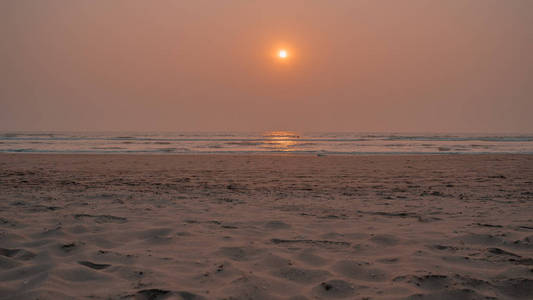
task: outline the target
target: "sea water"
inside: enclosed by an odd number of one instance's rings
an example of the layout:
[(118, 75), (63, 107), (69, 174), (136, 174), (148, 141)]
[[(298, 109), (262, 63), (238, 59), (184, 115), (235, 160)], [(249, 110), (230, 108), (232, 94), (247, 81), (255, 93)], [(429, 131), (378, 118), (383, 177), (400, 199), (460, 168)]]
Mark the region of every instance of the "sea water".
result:
[(443, 154), (510, 153), (533, 154), (533, 134), (441, 134), (427, 133), (423, 134), (395, 133), (373, 133), (325, 132), (321, 133), (280, 131), (269, 131), (267, 132), (0, 132), (0, 152), (59, 153), (144, 153), (163, 154), (174, 153), (178, 154), (213, 153), (262, 153), (341, 154)]

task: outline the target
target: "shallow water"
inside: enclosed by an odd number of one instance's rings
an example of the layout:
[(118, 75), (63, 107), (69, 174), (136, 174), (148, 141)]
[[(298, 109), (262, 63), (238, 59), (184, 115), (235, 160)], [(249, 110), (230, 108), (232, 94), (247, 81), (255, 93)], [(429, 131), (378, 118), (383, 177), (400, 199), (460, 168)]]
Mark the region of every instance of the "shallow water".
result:
[(0, 152), (74, 153), (152, 153), (156, 154), (171, 153), (284, 153), (282, 152), (321, 154), (393, 154), (444, 153), (464, 154), (473, 153), (533, 153), (533, 134), (445, 134), (371, 133), (304, 133), (285, 131), (271, 131), (267, 132), (228, 132), (224, 133), (210, 132), (187, 133), (183, 132), (20, 132), (0, 132)]

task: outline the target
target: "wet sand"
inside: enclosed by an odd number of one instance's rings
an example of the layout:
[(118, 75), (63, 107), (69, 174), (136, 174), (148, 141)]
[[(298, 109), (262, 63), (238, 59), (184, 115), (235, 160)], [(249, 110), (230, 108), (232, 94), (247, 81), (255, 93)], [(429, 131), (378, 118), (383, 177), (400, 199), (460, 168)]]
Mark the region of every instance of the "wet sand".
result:
[(62, 299), (79, 298), (114, 299), (508, 299), (533, 299), (533, 155), (421, 155), (343, 156), (267, 155), (58, 155), (2, 154), (0, 158), (0, 299)]

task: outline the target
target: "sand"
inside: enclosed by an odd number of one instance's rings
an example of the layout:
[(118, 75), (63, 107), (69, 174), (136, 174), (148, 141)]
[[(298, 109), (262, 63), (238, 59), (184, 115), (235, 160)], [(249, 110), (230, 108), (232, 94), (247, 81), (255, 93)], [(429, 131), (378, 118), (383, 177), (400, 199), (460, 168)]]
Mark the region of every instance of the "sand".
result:
[(0, 159), (0, 299), (7, 299), (304, 299), (533, 299), (533, 155), (338, 156), (270, 155), (45, 155), (1, 154)]

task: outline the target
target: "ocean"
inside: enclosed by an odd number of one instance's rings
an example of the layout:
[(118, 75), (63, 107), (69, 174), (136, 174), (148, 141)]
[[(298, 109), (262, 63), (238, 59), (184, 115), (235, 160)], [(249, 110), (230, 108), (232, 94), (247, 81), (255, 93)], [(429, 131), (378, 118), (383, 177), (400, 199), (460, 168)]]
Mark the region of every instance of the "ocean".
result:
[(326, 154), (346, 154), (350, 155), (365, 154), (475, 154), (498, 153), (533, 154), (533, 134), (438, 134), (376, 133), (312, 133), (284, 131), (270, 131), (266, 132), (108, 132), (0, 132), (0, 152), (11, 153), (19, 152), (34, 153), (134, 153), (169, 154), (228, 153), (232, 154), (265, 153)]

